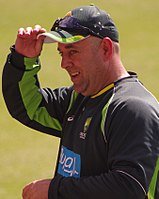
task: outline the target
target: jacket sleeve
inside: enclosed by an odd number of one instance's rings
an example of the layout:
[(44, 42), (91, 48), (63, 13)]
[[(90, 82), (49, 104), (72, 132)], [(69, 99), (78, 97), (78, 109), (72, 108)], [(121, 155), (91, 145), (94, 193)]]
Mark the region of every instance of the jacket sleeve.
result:
[(110, 173), (105, 173), (98, 176), (83, 177), (78, 179), (74, 178), (68, 177), (57, 176), (51, 181), (49, 189), (48, 199), (89, 199), (87, 198), (96, 199), (100, 198), (111, 199), (115, 199), (119, 198), (128, 199), (145, 199), (146, 197), (144, 192), (141, 188), (137, 183), (134, 183), (134, 180), (127, 176), (118, 172), (113, 171), (108, 172)]
[(2, 88), (3, 94), (8, 110), (12, 116), (12, 117), (16, 119), (25, 125), (39, 131), (56, 136), (61, 137), (62, 125), (63, 119), (69, 102), (69, 98), (71, 94), (71, 89), (67, 88), (61, 88), (53, 90), (47, 88), (41, 89), (39, 83), (38, 79), (37, 74), (40, 69), (40, 64), (38, 58), (26, 58), (19, 54), (14, 50), (12, 50), (12, 53), (8, 55), (7, 61), (4, 67), (2, 81)]

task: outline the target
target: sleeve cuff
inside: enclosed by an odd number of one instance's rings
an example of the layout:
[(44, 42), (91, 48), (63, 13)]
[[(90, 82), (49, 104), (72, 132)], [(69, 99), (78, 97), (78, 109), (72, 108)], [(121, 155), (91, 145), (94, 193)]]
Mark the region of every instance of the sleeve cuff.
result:
[(14, 45), (10, 47), (10, 50), (11, 52), (8, 58), (8, 62), (12, 64), (13, 66), (22, 70), (25, 70), (26, 67), (24, 63), (24, 60), (28, 60), (29, 62), (33, 64), (38, 63), (38, 57), (33, 58), (29, 58), (25, 57), (21, 54), (19, 54), (19, 53), (15, 51), (15, 45)]

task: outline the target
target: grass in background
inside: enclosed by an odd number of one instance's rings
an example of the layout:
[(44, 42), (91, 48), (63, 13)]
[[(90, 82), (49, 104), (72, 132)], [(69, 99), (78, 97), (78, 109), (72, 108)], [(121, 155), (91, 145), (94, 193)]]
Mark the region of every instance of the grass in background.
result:
[[(0, 102), (0, 108), (1, 112), (0, 119), (0, 125), (1, 129), (0, 134), (0, 172), (0, 198), (7, 199), (17, 199), (21, 198), (21, 190), (24, 185), (35, 179), (46, 178), (51, 178), (53, 175), (56, 159), (59, 139), (43, 134), (25, 127), (10, 117), (7, 111), (1, 93)], [(109, 12), (115, 21), (120, 33), (121, 55), (124, 64), (128, 70), (132, 70), (137, 72), (141, 80), (148, 89), (159, 99), (159, 89), (157, 88), (159, 84), (159, 65), (158, 67), (159, 59), (158, 53), (159, 49), (158, 35), (159, 31), (158, 21), (159, 15), (159, 0), (153, 0), (153, 2), (147, 0), (132, 0), (113, 0), (109, 1), (101, 0), (94, 0), (95, 4)], [(54, 20), (58, 17), (62, 17), (70, 10), (77, 6), (90, 4), (92, 2), (85, 0), (76, 1), (56, 0), (43, 0), (35, 1), (25, 0), (21, 1), (19, 0), (9, 1), (1, 0), (1, 18), (0, 25), (1, 29), (0, 38), (0, 71), (2, 74), (2, 69), (7, 55), (9, 51), (9, 47), (14, 43), (18, 28), (22, 27), (33, 26), (36, 24), (40, 24), (49, 30)], [(56, 50), (56, 45), (45, 45), (41, 56), (42, 68), (40, 74), (41, 86), (57, 87), (71, 84), (70, 83), (68, 76), (60, 67), (60, 58)]]

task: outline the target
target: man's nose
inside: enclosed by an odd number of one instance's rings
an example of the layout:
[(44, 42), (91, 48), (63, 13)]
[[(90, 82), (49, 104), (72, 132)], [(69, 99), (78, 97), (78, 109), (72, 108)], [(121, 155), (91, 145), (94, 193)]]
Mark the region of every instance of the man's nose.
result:
[(71, 60), (64, 56), (63, 55), (61, 62), (61, 67), (64, 69), (66, 69), (72, 66), (72, 64)]

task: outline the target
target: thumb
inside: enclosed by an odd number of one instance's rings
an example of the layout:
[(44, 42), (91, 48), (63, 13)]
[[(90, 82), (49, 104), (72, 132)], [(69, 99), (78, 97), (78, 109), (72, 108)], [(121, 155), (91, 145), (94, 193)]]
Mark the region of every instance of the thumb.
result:
[(41, 37), (37, 37), (37, 39), (36, 46), (35, 46), (37, 54), (39, 54), (40, 55), (42, 50), (45, 37), (46, 36), (39, 36)]

